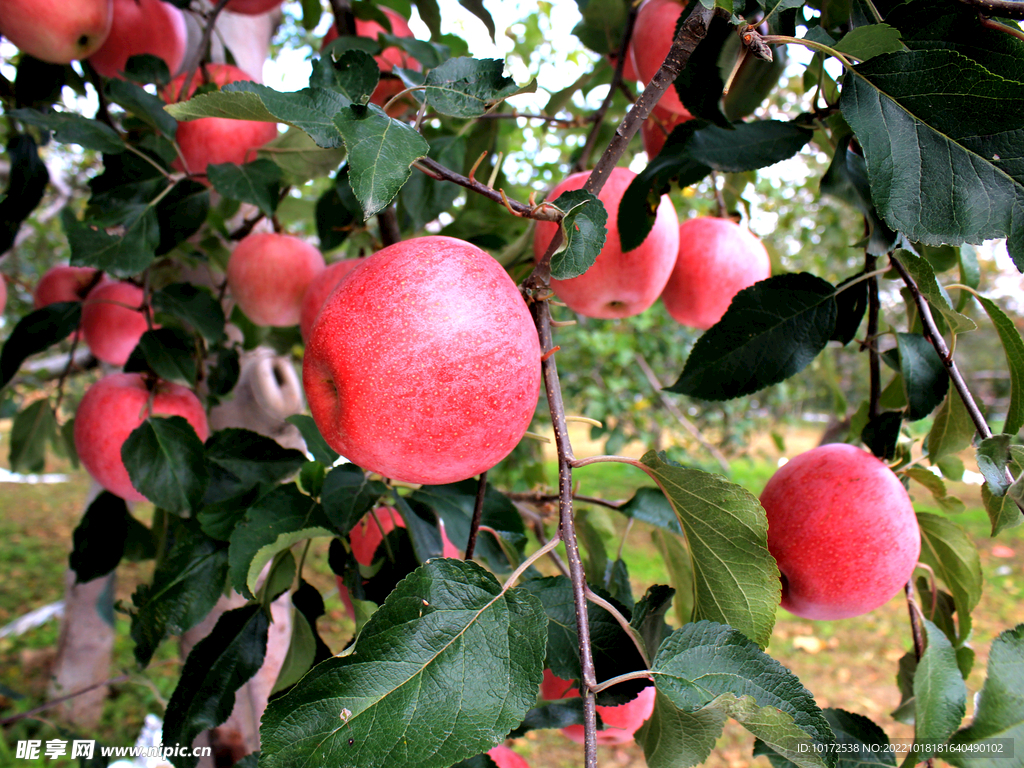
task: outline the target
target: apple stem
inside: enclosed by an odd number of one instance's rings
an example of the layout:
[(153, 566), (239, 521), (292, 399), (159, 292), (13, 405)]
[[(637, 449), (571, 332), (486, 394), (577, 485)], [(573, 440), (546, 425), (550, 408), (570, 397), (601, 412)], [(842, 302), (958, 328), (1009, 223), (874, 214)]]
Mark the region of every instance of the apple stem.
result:
[(597, 692), (600, 692), (620, 683), (632, 680), (643, 679), (651, 680), (652, 676), (649, 670), (641, 670), (628, 673), (611, 678), (605, 681), (597, 686)]
[(465, 560), (472, 560), (475, 550), (476, 542), (481, 522), (487, 487), (487, 470), (480, 473), (469, 535), (465, 551)]

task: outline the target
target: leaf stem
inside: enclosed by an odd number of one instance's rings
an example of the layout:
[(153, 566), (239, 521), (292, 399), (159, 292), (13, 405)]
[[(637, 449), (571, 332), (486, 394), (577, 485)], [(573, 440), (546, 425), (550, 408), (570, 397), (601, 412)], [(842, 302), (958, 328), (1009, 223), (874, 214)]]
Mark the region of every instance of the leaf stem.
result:
[(762, 38), (765, 43), (778, 45), (779, 44), (793, 44), (802, 45), (813, 50), (826, 54), (838, 59), (846, 68), (852, 68), (853, 66), (850, 59), (845, 55), (834, 49), (824, 44), (802, 38), (798, 38), (782, 35), (766, 35)]
[(503, 584), (502, 591), (505, 592), (512, 588), (525, 571), (538, 560), (549, 552), (553, 550), (561, 543), (561, 539), (557, 536), (555, 536), (526, 559), (522, 562)]
[(465, 560), (471, 560), (474, 554), (477, 538), (479, 532), (482, 516), (487, 487), (487, 471), (485, 470), (479, 475), (477, 492), (475, 500), (469, 536), (466, 547), (465, 554)]
[(611, 603), (598, 595), (588, 587), (586, 591), (587, 599), (591, 602), (607, 611), (613, 617), (623, 630), (630, 638), (644, 661), (645, 666), (650, 667), (650, 662), (642, 641), (632, 626), (622, 613)]
[(600, 692), (620, 683), (632, 680), (643, 679), (653, 680), (650, 670), (638, 670), (621, 675), (607, 680), (597, 686), (596, 692)]

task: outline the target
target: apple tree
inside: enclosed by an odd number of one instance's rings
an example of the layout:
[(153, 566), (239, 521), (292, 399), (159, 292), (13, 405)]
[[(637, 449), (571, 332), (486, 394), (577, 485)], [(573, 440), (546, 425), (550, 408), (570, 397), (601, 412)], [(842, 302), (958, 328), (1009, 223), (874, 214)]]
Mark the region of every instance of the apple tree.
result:
[[(1024, 343), (974, 245), (1002, 238), (1015, 269), (1024, 271), (1024, 12), (1019, 0), (692, 0), (578, 0), (572, 36), (554, 23), (569, 1), (518, 9), (509, 61), (471, 57), (471, 35), (501, 33), (485, 3), (462, 0), (478, 31), (453, 34), (454, 4), (423, 0), (269, 2), (154, 0), (124, 38), (176, 7), (191, 32), (183, 52), (134, 47), (112, 74), (89, 63), (94, 41), (75, 20), (110, 3), (74, 0), (61, 15), (39, 13), (28, 0), (4, 0), (0, 24), (11, 58), (0, 66), (8, 179), (0, 204), (0, 265), (8, 295), (0, 369), (3, 408), (13, 413), (10, 466), (38, 472), (50, 451), (76, 454), (107, 489), (90, 502), (74, 536), (71, 565), (81, 583), (110, 573), (127, 557), (154, 559), (153, 574), (125, 607), (140, 669), (171, 638), (195, 633), (164, 718), (163, 743), (186, 745), (229, 718), (238, 691), (255, 677), (272, 675), (257, 743), (246, 741), (225, 753), (241, 765), (506, 766), (501, 744), (536, 728), (577, 728), (590, 767), (622, 708), (644, 699), (643, 726), (629, 728), (653, 767), (703, 763), (729, 717), (746, 727), (774, 766), (834, 767), (856, 751), (895, 766), (889, 735), (862, 714), (820, 707), (798, 679), (767, 652), (780, 600), (797, 588), (770, 551), (769, 509), (728, 477), (728, 458), (704, 436), (706, 412), (758, 428), (753, 400), (778, 405), (811, 369), (831, 394), (845, 438), (897, 488), (924, 487), (948, 515), (919, 512), (905, 543), (918, 553), (894, 590), (905, 590), (913, 649), (899, 664), (900, 713), (916, 730), (906, 764), (940, 759), (965, 768), (991, 763), (1024, 727), (1020, 690), (1024, 627), (1007, 628), (994, 642), (972, 720), (965, 721), (972, 621), (983, 588), (977, 549), (960, 525), (944, 480), (962, 478), (964, 450), (976, 456), (993, 536), (1021, 522), (1023, 505)], [(466, 310), (414, 305), (400, 334), (389, 321), (419, 288), (451, 265), (433, 251), (412, 274), (359, 281), (361, 263), (341, 281), (307, 338), (295, 316), (266, 320), (241, 294), (272, 302), (292, 291), (304, 268), (290, 250), (278, 271), (231, 285), (231, 252), (254, 236), (296, 236), (338, 263), (397, 248), (416, 256), (435, 235), (465, 241), (507, 280), (531, 331), (530, 379), (543, 393), (499, 462), (433, 481), (404, 474), (411, 450), (435, 451), (437, 463), (480, 453), (485, 436), (459, 441), (463, 424), (488, 417), (492, 433), (512, 429), (486, 397), (507, 383), (462, 342)], [(731, 289), (710, 328), (682, 329), (659, 304), (622, 319), (577, 318), (558, 302), (560, 284), (603, 270), (598, 254), (633, 252), (657, 229), (656, 210), (748, 219), (780, 199), (779, 182), (798, 187), (797, 202), (777, 207), (770, 275)], [(626, 560), (602, 548), (574, 511), (574, 471), (596, 462), (627, 462), (648, 479), (626, 503), (596, 502), (659, 528), (674, 567), (635, 596)], [(346, 406), (309, 387), (313, 366), (352, 342), (346, 374), (374, 381), (379, 350), (398, 360), (389, 375), (445, 357), (430, 383), (382, 380), (359, 395), (385, 422), (389, 472), (345, 461), (335, 440)], [(303, 357), (312, 416), (277, 402), (278, 432), (245, 415), (217, 424), (217, 410), (262, 400), (243, 364), (256, 351)], [(309, 543), (330, 540), (330, 565), (358, 627), (347, 647), (328, 648), (316, 629), (325, 598), (303, 575)], [(566, 426), (579, 412), (615, 444), (671, 426), (692, 435), (691, 449), (632, 458), (574, 453)], [(271, 49), (303, 72), (294, 90), (261, 85), (243, 35), (226, 31), (230, 16), (283, 20)], [(994, 330), (1009, 391), (1001, 409), (971, 391), (963, 372), (964, 348), (981, 325)], [(132, 422), (109, 404), (88, 430), (75, 426), (77, 405), (118, 368), (145, 394)], [(71, 295), (31, 307), (30, 291), (57, 261), (86, 270)], [(464, 275), (444, 286), (474, 310), (491, 308), (497, 278)], [(455, 411), (450, 433), (411, 440), (395, 425)], [(553, 429), (558, 477), (548, 484), (532, 432)], [(208, 426), (160, 402), (173, 386), (210, 413)], [(721, 271), (699, 279), (692, 303), (723, 296)], [(613, 201), (600, 196), (614, 169), (632, 168), (629, 182)], [(828, 568), (852, 597), (860, 586), (846, 561)], [(590, 171), (582, 188), (543, 198), (566, 175)], [(792, 182), (776, 164), (803, 157), (810, 181)], [(101, 455), (103, 413), (126, 432)], [(46, 159), (59, 158), (71, 183), (52, 190)], [(125, 503), (137, 495), (156, 507), (147, 525)], [(866, 539), (887, 522), (880, 508), (855, 532)], [(470, 409), (445, 393), (471, 385), (480, 404)], [(122, 355), (99, 348), (138, 324)], [(345, 316), (356, 283), (367, 315)], [(627, 289), (647, 278), (643, 270), (607, 281)], [(126, 477), (128, 485), (106, 484), (95, 464)], [(273, 379), (282, 385), (296, 372), (279, 358)], [(656, 402), (666, 416), (656, 430), (644, 424)], [(539, 221), (555, 231), (531, 248)]]

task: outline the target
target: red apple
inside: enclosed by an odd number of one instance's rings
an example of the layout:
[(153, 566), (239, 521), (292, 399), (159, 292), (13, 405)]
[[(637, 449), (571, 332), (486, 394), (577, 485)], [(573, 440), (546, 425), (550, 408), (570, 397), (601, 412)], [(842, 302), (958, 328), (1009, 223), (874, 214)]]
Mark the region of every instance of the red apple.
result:
[(139, 373), (117, 373), (105, 377), (88, 388), (80, 403), (74, 420), (74, 441), (81, 463), (93, 478), (107, 490), (129, 501), (146, 501), (145, 497), (133, 487), (121, 457), (121, 447), (132, 431), (150, 416), (182, 416), (192, 425), (200, 439), (205, 441), (209, 433), (205, 411), (202, 404), (192, 391), (180, 385), (158, 381), (150, 387)]
[[(387, 46), (374, 58), (382, 74), (391, 73), (395, 66), (416, 71), (422, 70), (419, 61), (397, 46)], [(382, 78), (371, 96), (371, 103), (381, 106), (404, 89), (404, 85), (400, 80), (393, 78)], [(389, 20), (391, 27), (390, 34), (398, 37), (413, 38), (414, 35), (405, 17), (393, 10), (383, 6), (377, 6)], [(379, 34), (390, 32), (376, 21), (356, 18), (355, 23), (356, 36), (376, 40)], [(337, 27), (332, 25), (324, 36), (321, 47), (325, 47), (338, 37)]]
[[(189, 173), (196, 175), (204, 174), (208, 164), (232, 163), (241, 164), (254, 160), (257, 149), (277, 137), (277, 123), (210, 117), (178, 123), (176, 139), (188, 168)], [(236, 81), (255, 81), (255, 78), (234, 66), (226, 64), (207, 64), (205, 68), (210, 81), (220, 87)], [(177, 101), (187, 72), (174, 79), (163, 91), (164, 100), (170, 103)], [(189, 98), (204, 81), (202, 69), (194, 74), (188, 92), (181, 96), (182, 101)], [(180, 159), (175, 161), (175, 167), (184, 171)]]
[(498, 768), (531, 768), (526, 760), (506, 745), (502, 744), (493, 748), (487, 752)]
[[(618, 167), (613, 169), (609, 178), (598, 196), (608, 212), (606, 243), (595, 262), (583, 275), (567, 280), (551, 280), (551, 287), (570, 309), (588, 317), (601, 318), (618, 318), (634, 316), (644, 311), (656, 301), (671, 273), (678, 249), (678, 217), (667, 195), (661, 198), (651, 232), (639, 247), (624, 253), (621, 249), (617, 220), (619, 201), (636, 174), (624, 168)], [(552, 222), (538, 222), (535, 229), (534, 252), (537, 260), (543, 255), (558, 225)], [(589, 172), (581, 172), (569, 176), (553, 189), (546, 199), (553, 201), (563, 192), (581, 189), (589, 176)]]
[(649, 159), (659, 154), (665, 143), (668, 136), (676, 126), (692, 119), (692, 115), (688, 112), (678, 114), (662, 109), (656, 105), (651, 114), (644, 122), (641, 127), (641, 134), (644, 147)]
[(303, 340), (307, 340), (314, 324), (326, 299), (348, 273), (353, 268), (361, 263), (361, 259), (349, 259), (337, 262), (328, 266), (314, 277), (307, 288), (302, 298), (300, 318), (300, 330)]
[(247, 236), (234, 247), (227, 266), (227, 279), (232, 296), (248, 318), (258, 325), (284, 327), (296, 325), (300, 320), (303, 297), (312, 280), (325, 269), (323, 256), (315, 247), (294, 236), (272, 233), (255, 233)]
[(118, 281), (102, 282), (90, 291), (83, 304), (81, 325), (84, 339), (95, 357), (112, 365), (121, 366), (126, 362), (142, 336), (149, 328), (145, 314), (140, 309), (144, 300), (144, 290), (130, 283)]
[[(622, 79), (625, 82), (635, 82), (639, 79), (635, 70), (631, 49), (627, 48), (623, 64)], [(616, 55), (610, 53), (606, 55), (609, 63), (612, 67), (616, 67), (618, 58)]]
[(151, 54), (163, 60), (173, 76), (181, 66), (186, 52), (187, 31), (184, 16), (181, 10), (165, 0), (114, 0), (113, 21), (109, 35), (104, 43), (88, 60), (95, 70), (106, 77), (121, 77), (130, 56)]
[[(649, 83), (664, 62), (673, 41), (677, 22), (685, 6), (677, 0), (644, 0), (638, 11), (630, 48), (633, 58), (634, 68), (639, 80), (644, 83)], [(675, 89), (674, 84), (670, 84), (658, 103), (659, 107), (676, 114), (689, 114), (683, 106)]]
[(247, 15), (256, 15), (265, 13), (281, 5), (284, 0), (229, 0), (225, 8), (232, 12)]
[(896, 475), (878, 458), (849, 444), (829, 444), (804, 452), (781, 467), (768, 482), (760, 498), (768, 518), (768, 548), (777, 561), (782, 577), (782, 608), (807, 619), (838, 619), (862, 615), (882, 605), (902, 589), (912, 575), (919, 558), (921, 542), (917, 520), (909, 495)]
[(491, 256), (467, 242), (447, 237), (421, 237), (392, 245), (365, 259), (327, 299), (305, 349), (303, 381), (313, 418), (329, 446), (363, 468), (406, 483), (445, 484), (467, 479), (495, 465), (518, 444), (533, 417), (539, 394), (540, 347), (532, 317), (512, 279)]
[(679, 252), (674, 268), (662, 294), (662, 299), (669, 314), (680, 324), (706, 330), (718, 322), (726, 311), (734, 296), (741, 290), (769, 277), (771, 268), (769, 255), (759, 239), (729, 219), (709, 217), (696, 217), (683, 222), (679, 228)]
[(111, 28), (113, 0), (0, 0), (0, 33), (21, 50), (42, 61), (60, 64), (88, 57), (102, 45)]
[(45, 272), (36, 285), (33, 296), (34, 309), (38, 309), (51, 304), (61, 302), (80, 301), (84, 300), (89, 289), (93, 286), (98, 270), (90, 267), (80, 267), (59, 265), (51, 268)]
[[(633, 741), (635, 732), (652, 714), (655, 701), (655, 687), (651, 685), (644, 689), (633, 699), (619, 706), (607, 706), (597, 705), (596, 709), (604, 726), (597, 734), (597, 744), (625, 744)], [(572, 682), (556, 677), (549, 669), (545, 669), (540, 690), (541, 697), (547, 700), (579, 697), (579, 692)], [(572, 725), (562, 729), (563, 735), (578, 743), (584, 743), (584, 725)]]
[(6, 281), (1, 274), (0, 277), (0, 315), (1, 317), (6, 306), (7, 296), (7, 290)]

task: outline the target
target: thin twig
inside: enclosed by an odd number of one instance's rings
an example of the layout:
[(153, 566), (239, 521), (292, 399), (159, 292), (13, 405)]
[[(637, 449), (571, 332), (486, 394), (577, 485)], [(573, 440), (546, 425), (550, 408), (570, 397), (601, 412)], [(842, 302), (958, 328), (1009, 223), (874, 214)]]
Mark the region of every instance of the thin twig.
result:
[(644, 662), (645, 667), (650, 668), (650, 660), (644, 647), (641, 639), (625, 617), (614, 605), (595, 593), (588, 587), (586, 591), (588, 600), (606, 611), (615, 619), (625, 633), (629, 636)]
[(25, 719), (32, 718), (38, 714), (64, 702), (99, 688), (127, 681), (132, 677), (128, 674), (123, 674), (116, 677), (96, 683), (71, 693), (46, 702), (31, 710), (13, 715), (0, 720), (0, 727), (5, 727)]
[(220, 13), (226, 5), (229, 0), (216, 0), (203, 28), (202, 35), (198, 45), (190, 58), (182, 69), (186, 74), (175, 100), (180, 102), (189, 91), (197, 69), (208, 53), (216, 20)]
[(1024, 4), (1017, 0), (960, 0), (961, 3), (977, 9), (983, 12), (987, 15), (1018, 20), (1024, 20)]
[(917, 604), (913, 594), (913, 581), (911, 578), (905, 586), (905, 593), (907, 601), (912, 631), (915, 655), (919, 662), (925, 650), (924, 635), (923, 628), (921, 622), (923, 614), (920, 608)]
[(485, 470), (479, 475), (477, 493), (476, 495), (469, 536), (465, 552), (465, 560), (471, 560), (474, 554), (477, 538), (479, 532), (482, 516), (487, 487), (487, 471)]
[(401, 241), (401, 234), (398, 223), (396, 208), (392, 205), (381, 211), (377, 216), (380, 233), (382, 242), (385, 247), (397, 243)]
[[(877, 276), (868, 280), (868, 318), (866, 343), (869, 359), (870, 392), (869, 397), (869, 420), (875, 420), (880, 414), (881, 381), (880, 356), (877, 342), (880, 305)], [(875, 271), (877, 256), (865, 253), (865, 271), (869, 273)]]
[(433, 179), (448, 181), (455, 183), (503, 205), (507, 201), (512, 212), (518, 216), (540, 220), (551, 221), (561, 221), (562, 213), (550, 206), (531, 206), (513, 200), (504, 200), (500, 191), (495, 190), (480, 182), (451, 170), (429, 157), (425, 157), (417, 161), (413, 166)]

